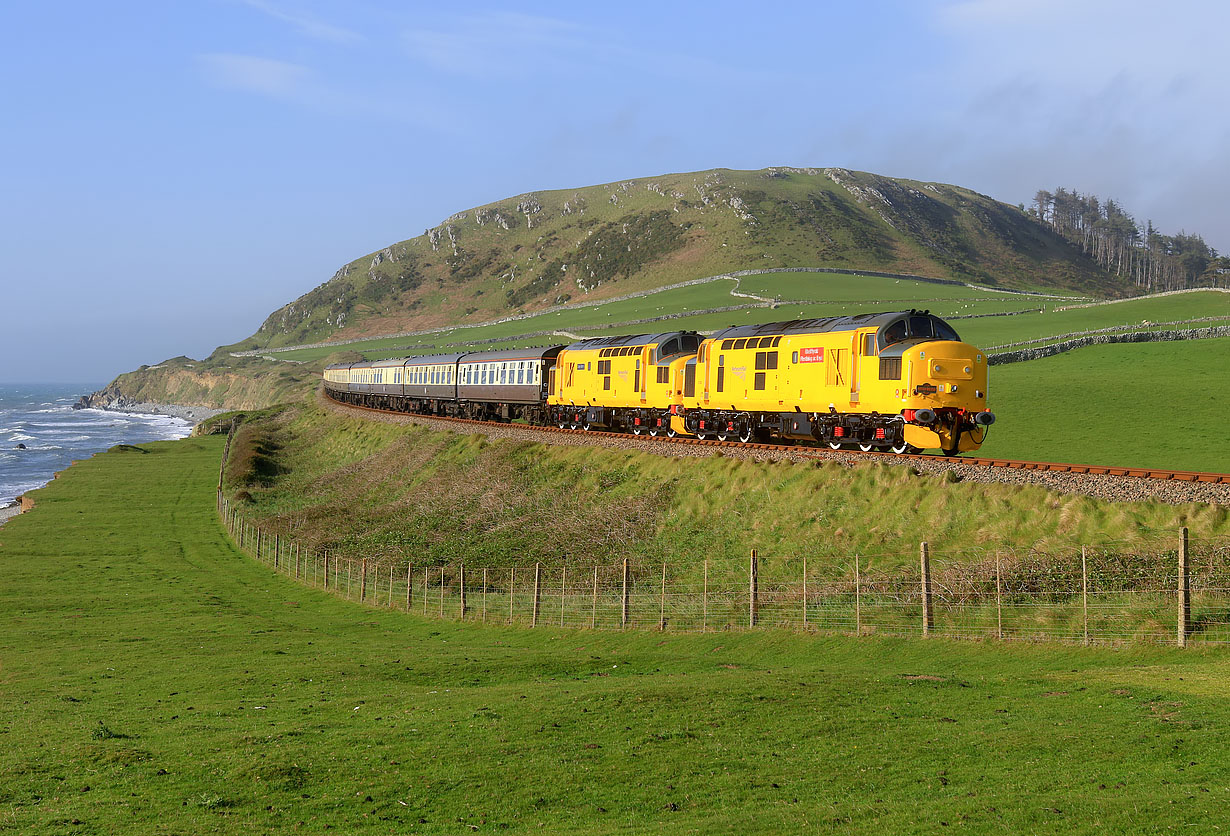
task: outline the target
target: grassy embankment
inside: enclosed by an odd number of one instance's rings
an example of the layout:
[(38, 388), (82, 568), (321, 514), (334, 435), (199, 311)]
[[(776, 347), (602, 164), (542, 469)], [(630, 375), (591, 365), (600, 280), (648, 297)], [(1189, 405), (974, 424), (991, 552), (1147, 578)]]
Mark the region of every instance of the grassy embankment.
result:
[(760, 550), (765, 579), (796, 576), (803, 556), (823, 575), (843, 577), (860, 554), (863, 568), (891, 570), (915, 565), (919, 540), (929, 540), (939, 563), (982, 559), (997, 549), (1066, 552), (1109, 541), (1145, 548), (1157, 541), (1172, 549), (1175, 529), (1186, 524), (1198, 539), (1230, 534), (1226, 511), (1215, 506), (1109, 503), (1027, 487), (953, 482), (900, 467), (869, 464), (849, 469), (835, 463), (759, 463), (712, 454), (702, 458), (678, 458), (595, 447), (508, 442), (340, 415), (309, 402), (244, 425), (237, 436), (226, 485), (245, 500), (243, 514), (309, 548), (326, 548), (338, 556), (417, 564), (463, 562), (473, 566), (612, 563), (626, 557), (647, 566), (666, 560), (700, 570), (695, 555), (708, 555), (717, 571), (743, 572), (749, 549)]
[(1172, 828), (1208, 829), (1222, 820), (1228, 797), (1230, 707), (1222, 697), (1230, 663), (1221, 650), (1107, 649), (811, 637), (775, 631), (688, 636), (483, 628), (358, 607), (292, 584), (234, 552), (213, 514), (220, 437), (147, 445), (150, 454), (108, 453), (74, 467), (37, 495), (38, 508), (0, 528), (0, 693), (8, 709), (0, 719), (0, 830), (46, 834), (304, 832), (465, 832), (507, 829), (555, 832), (951, 832), (1159, 832)]

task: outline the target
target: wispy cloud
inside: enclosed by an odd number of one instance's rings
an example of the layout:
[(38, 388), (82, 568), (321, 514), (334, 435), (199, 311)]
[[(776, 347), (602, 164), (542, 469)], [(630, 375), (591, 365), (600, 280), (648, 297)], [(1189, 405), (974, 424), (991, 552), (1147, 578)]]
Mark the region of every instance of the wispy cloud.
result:
[(451, 29), (412, 29), (403, 33), (403, 40), (411, 56), (441, 71), (478, 77), (494, 72), (515, 75), (531, 72), (534, 64), (583, 53), (587, 44), (586, 29), (569, 21), (515, 13), (497, 12), (462, 18)]
[(351, 30), (325, 23), (304, 12), (292, 11), (264, 0), (239, 0), (245, 5), (289, 25), (299, 33), (310, 38), (342, 44), (356, 43), (363, 40), (362, 36)]
[(198, 61), (204, 75), (210, 81), (219, 86), (243, 90), (278, 98), (298, 98), (303, 95), (312, 78), (312, 71), (304, 66), (278, 60), (246, 55), (223, 53), (211, 53), (198, 56)]

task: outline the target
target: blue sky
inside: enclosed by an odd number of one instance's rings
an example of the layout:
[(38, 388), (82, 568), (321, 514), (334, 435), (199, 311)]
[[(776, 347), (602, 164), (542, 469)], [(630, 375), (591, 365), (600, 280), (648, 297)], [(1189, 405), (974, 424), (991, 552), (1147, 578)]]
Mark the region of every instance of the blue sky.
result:
[(929, 0), (853, 3), (618, 3), (419, 4), (376, 0), (124, 0), (65, 2), (0, 2), (0, 112), (5, 116), (0, 138), (0, 380), (104, 382), (120, 372), (183, 353), (197, 357), (252, 333), (268, 313), (327, 279), (346, 261), (418, 234), (457, 211), (522, 193), (717, 167), (838, 166), (966, 186), (1007, 202), (1028, 202), (1037, 189), (1063, 185), (1117, 199), (1167, 232), (1196, 231), (1221, 251), (1230, 250), (1230, 112), (1223, 45), (1230, 5), (1211, 2), (1146, 3), (1105, 0)]

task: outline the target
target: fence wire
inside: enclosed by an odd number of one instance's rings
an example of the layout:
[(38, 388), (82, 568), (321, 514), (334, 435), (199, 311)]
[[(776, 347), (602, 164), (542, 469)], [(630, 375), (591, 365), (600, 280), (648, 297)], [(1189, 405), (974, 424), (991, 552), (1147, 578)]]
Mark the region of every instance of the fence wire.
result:
[(964, 638), (1093, 643), (1230, 643), (1230, 541), (1189, 539), (1185, 529), (1165, 544), (1101, 544), (1063, 553), (1003, 550), (992, 553), (966, 553), (933, 569), (925, 557), (916, 570), (870, 570), (862, 556), (835, 570), (830, 560), (809, 573), (804, 559), (787, 563), (795, 579), (761, 579), (754, 551), (746, 570), (735, 575), (726, 563), (720, 573), (708, 561), (653, 564), (476, 567), (351, 559), (306, 549), (278, 533), (270, 533), (242, 517), (220, 493), (217, 508), (237, 547), (288, 577), (358, 603), (406, 611), (426, 617), (534, 627), (551, 626), (575, 629), (648, 629), (691, 631), (774, 628), (856, 635), (914, 636), (919, 634)]

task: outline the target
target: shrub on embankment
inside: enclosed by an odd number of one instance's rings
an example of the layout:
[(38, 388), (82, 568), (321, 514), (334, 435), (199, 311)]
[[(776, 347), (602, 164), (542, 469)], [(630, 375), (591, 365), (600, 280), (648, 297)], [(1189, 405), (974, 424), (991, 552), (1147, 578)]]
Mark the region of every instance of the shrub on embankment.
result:
[(715, 454), (701, 458), (679, 458), (586, 445), (572, 446), (506, 441), (341, 416), (306, 403), (245, 425), (237, 439), (227, 475), (227, 489), (249, 491), (245, 516), (309, 549), (327, 549), (336, 556), (400, 563), (460, 563), (494, 566), (613, 563), (626, 557), (640, 564), (713, 562), (715, 568), (743, 566), (750, 549), (759, 549), (769, 577), (803, 558), (840, 576), (858, 553), (865, 568), (888, 570), (916, 564), (919, 540), (929, 541), (938, 562), (975, 561), (999, 549), (1058, 551), (1111, 541), (1140, 545), (1159, 540), (1171, 549), (1175, 528), (1186, 524), (1198, 538), (1230, 534), (1225, 509), (1201, 504), (1111, 503), (1019, 485), (965, 484), (915, 472), (907, 466), (872, 464), (847, 467), (831, 462), (761, 462)]

